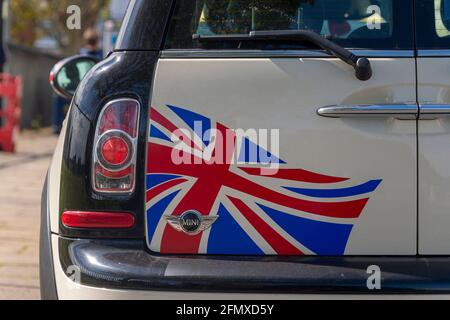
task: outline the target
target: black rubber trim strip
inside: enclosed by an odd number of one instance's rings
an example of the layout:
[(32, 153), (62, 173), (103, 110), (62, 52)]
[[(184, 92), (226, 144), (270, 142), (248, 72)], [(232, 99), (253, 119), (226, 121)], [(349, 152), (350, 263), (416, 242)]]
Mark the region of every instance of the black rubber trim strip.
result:
[[(78, 266), (82, 272), (81, 283), (88, 286), (115, 289), (159, 291), (205, 292), (262, 293), (294, 293), (313, 294), (317, 293), (364, 294), (399, 294), (450, 293), (450, 257), (268, 257), (206, 256), (161, 256), (149, 253), (146, 248), (144, 240), (72, 240), (60, 238), (59, 243), (61, 264), (64, 269), (72, 265)], [(377, 265), (381, 270), (381, 290), (369, 290), (367, 286), (368, 274), (368, 266)]]
[(40, 279), (40, 285), (41, 299), (46, 300), (58, 300), (56, 284), (54, 272), (54, 266), (53, 262), (51, 240), (50, 219), (48, 205), (48, 176), (47, 176), (42, 193), (41, 206), (41, 214), (40, 237), (39, 263)]

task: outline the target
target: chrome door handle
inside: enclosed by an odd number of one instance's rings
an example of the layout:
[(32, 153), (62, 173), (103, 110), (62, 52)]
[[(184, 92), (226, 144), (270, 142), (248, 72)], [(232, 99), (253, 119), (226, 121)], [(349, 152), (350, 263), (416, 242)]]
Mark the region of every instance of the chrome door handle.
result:
[(369, 116), (388, 117), (393, 117), (399, 119), (405, 119), (409, 120), (418, 118), (419, 110), (418, 105), (414, 104), (373, 104), (371, 105), (338, 105), (319, 108), (317, 112), (320, 116), (333, 118), (348, 117), (365, 117)]
[(450, 105), (442, 104), (421, 104), (419, 105), (420, 109), (420, 119), (425, 120), (431, 120), (446, 116), (450, 116)]

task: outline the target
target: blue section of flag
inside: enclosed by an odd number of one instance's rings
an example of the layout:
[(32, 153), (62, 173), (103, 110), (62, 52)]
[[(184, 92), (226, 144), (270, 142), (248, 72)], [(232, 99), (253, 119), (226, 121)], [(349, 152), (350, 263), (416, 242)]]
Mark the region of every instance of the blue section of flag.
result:
[(351, 232), (353, 227), (352, 225), (331, 223), (319, 221), (311, 220), (288, 214), (259, 204), (257, 205), (266, 213), (282, 228), (300, 243), (318, 255), (343, 255)]
[(239, 156), (238, 161), (242, 163), (247, 163), (270, 164), (286, 164), (286, 162), (280, 159), (273, 155), (268, 151), (254, 143), (247, 138), (244, 138), (241, 148)]
[(181, 118), (182, 118), (185, 123), (189, 126), (200, 139), (204, 142), (205, 146), (208, 146), (211, 140), (211, 121), (209, 118), (187, 110), (179, 108), (175, 106), (168, 105), (169, 108)]
[(259, 255), (264, 255), (264, 253), (253, 241), (234, 219), (225, 207), (221, 204), (218, 213), (219, 217), (212, 227), (209, 238), (207, 252), (209, 254), (224, 254)]
[(147, 214), (147, 225), (148, 239), (152, 239), (160, 220), (161, 220), (162, 216), (170, 204), (180, 191), (180, 190), (167, 196), (154, 205), (148, 209)]
[(300, 194), (311, 197), (324, 198), (330, 198), (347, 197), (360, 195), (372, 192), (379, 186), (382, 180), (371, 180), (371, 181), (357, 186), (345, 188), (337, 189), (309, 189), (289, 187), (283, 187), (286, 189), (294, 192)]
[(152, 174), (146, 176), (146, 190), (149, 190), (153, 188), (162, 183), (179, 178), (180, 178), (180, 176), (174, 175), (153, 174)]
[(156, 138), (169, 141), (170, 142), (172, 142), (172, 140), (165, 134), (157, 128), (155, 126), (151, 126), (150, 131), (150, 137), (155, 138)]

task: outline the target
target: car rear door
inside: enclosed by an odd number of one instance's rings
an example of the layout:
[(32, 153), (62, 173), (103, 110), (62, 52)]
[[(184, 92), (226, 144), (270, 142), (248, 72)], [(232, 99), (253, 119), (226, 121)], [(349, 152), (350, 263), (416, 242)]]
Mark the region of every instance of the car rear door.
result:
[[(147, 238), (151, 251), (167, 254), (292, 255), (412, 255), (417, 253), (417, 126), (416, 73), (413, 49), (412, 2), (387, 0), (367, 1), (288, 1), (178, 0), (169, 26), (165, 49), (162, 53), (155, 73), (151, 104), (147, 166)], [(353, 67), (309, 43), (292, 41), (222, 41), (203, 43), (192, 40), (192, 34), (246, 34), (253, 30), (309, 29), (328, 37), (341, 46), (354, 49), (354, 54), (369, 58), (374, 74), (368, 81), (357, 80)]]
[(418, 83), (418, 100), (420, 104), (421, 114), (418, 127), (419, 139), (419, 222), (419, 253), (426, 255), (450, 255), (450, 143), (450, 43), (450, 1), (444, 0), (422, 0), (416, 2), (417, 19), (416, 24), (418, 55), (417, 63)]

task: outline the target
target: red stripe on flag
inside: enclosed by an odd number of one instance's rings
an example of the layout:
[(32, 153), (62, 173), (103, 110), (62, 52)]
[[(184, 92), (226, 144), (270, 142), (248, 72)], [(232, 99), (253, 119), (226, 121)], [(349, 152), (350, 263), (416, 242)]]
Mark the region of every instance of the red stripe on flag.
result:
[(187, 164), (175, 165), (171, 160), (171, 156), (172, 148), (160, 145), (150, 144), (149, 149), (155, 151), (149, 152), (148, 167), (148, 173), (167, 173), (195, 177), (203, 181), (204, 190), (198, 190), (200, 196), (209, 188), (212, 182), (218, 183), (257, 198), (272, 202), (290, 208), (313, 214), (330, 217), (341, 218), (358, 218), (368, 201), (368, 198), (349, 201), (337, 202), (321, 202), (306, 200), (286, 195), (286, 194), (269, 189), (235, 173), (229, 171), (229, 165), (203, 165)]
[(175, 134), (180, 141), (182, 141), (187, 145), (191, 147), (201, 151), (201, 147), (197, 146), (194, 141), (193, 141), (171, 122), (157, 111), (155, 109), (151, 109), (150, 114), (150, 119), (161, 125), (167, 129), (173, 134)]
[[(220, 180), (221, 180), (220, 176), (209, 180), (199, 179), (192, 187), (179, 203), (171, 215), (180, 216), (185, 212), (190, 210), (194, 210), (206, 216), (210, 215), (215, 202), (221, 187)], [(199, 253), (201, 234), (193, 236), (177, 231), (170, 226), (166, 224), (161, 243), (161, 253), (192, 254)]]
[(368, 198), (364, 199), (341, 202), (319, 202), (306, 200), (295, 198), (273, 190), (269, 189), (231, 172), (227, 180), (225, 183), (226, 186), (263, 200), (273, 202), (279, 205), (309, 213), (330, 217), (341, 218), (355, 218), (359, 217), (362, 211), (368, 202)]
[(182, 178), (178, 179), (177, 179), (166, 182), (153, 188), (146, 192), (146, 201), (148, 202), (150, 201), (160, 194), (169, 189), (177, 185), (188, 181), (188, 180)]
[(251, 168), (246, 168), (241, 167), (239, 168), (248, 174), (256, 176), (261, 176), (269, 178), (273, 178), (282, 179), (293, 181), (311, 183), (336, 183), (346, 181), (350, 179), (346, 178), (335, 177), (319, 174), (305, 170), (299, 169), (273, 169)]
[(238, 199), (228, 196), (232, 203), (265, 240), (266, 240), (275, 251), (279, 255), (305, 255), (302, 251), (297, 248), (284, 238), (261, 218), (246, 205), (242, 200)]

